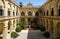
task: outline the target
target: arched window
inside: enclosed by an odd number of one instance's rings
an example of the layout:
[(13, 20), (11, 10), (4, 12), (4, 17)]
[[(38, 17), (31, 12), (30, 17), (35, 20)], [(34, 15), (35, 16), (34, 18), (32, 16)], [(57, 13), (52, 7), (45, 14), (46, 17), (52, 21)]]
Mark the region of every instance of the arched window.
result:
[(45, 10), (44, 12), (44, 17), (45, 15)]
[(23, 11), (21, 14), (21, 16), (24, 16), (25, 15)]
[(60, 16), (60, 5), (58, 11), (58, 16)]
[(28, 16), (32, 16), (32, 13), (30, 12), (29, 11)]
[(13, 17), (15, 14), (14, 9), (13, 11)]
[(3, 10), (2, 9), (1, 10), (2, 6), (0, 6), (0, 16), (4, 15), (3, 14)]
[(10, 16), (10, 11), (8, 7), (8, 16)]
[(39, 16), (39, 13), (37, 12), (36, 11), (35, 16)]
[(54, 8), (52, 8), (51, 12), (51, 16), (54, 16)]
[(47, 9), (46, 15), (48, 16), (48, 11)]

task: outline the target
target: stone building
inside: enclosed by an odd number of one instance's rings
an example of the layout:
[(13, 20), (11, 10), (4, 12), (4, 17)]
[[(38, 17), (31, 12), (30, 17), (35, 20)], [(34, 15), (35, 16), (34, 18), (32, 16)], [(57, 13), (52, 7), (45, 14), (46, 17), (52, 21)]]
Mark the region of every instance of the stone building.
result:
[(20, 8), (20, 21), (26, 21), (28, 24), (29, 25), (32, 18), (36, 16), (38, 13), (39, 15), (38, 10), (39, 7), (32, 5), (32, 3), (30, 1), (27, 5)]
[[(8, 34), (10, 34), (13, 30), (14, 32), (14, 30), (16, 27), (16, 23), (19, 22), (19, 13), (20, 15), (19, 6), (13, 1), (15, 0), (0, 0), (0, 39), (10, 39), (8, 38)], [(14, 27), (14, 28), (13, 29), (13, 27)]]
[(60, 0), (47, 0), (47, 2), (46, 3), (42, 5), (43, 11), (44, 12), (40, 14), (42, 14), (42, 20), (41, 21), (43, 22), (40, 22), (42, 25), (46, 27), (47, 31), (51, 32), (53, 35), (54, 39), (60, 39)]

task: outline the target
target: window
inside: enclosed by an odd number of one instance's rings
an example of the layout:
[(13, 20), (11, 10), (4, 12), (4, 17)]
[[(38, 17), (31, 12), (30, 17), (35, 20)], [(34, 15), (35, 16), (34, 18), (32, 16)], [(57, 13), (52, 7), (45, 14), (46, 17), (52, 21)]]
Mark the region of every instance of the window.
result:
[(32, 16), (32, 13), (30, 12), (29, 11), (28, 16)]
[(58, 14), (60, 17), (60, 7), (59, 5)]
[(39, 13), (37, 12), (36, 11), (35, 16), (39, 16)]
[(45, 10), (44, 12), (44, 17), (45, 15)]
[(48, 9), (46, 15), (48, 16)]
[(18, 15), (16, 12), (16, 17)]
[(8, 11), (8, 16), (10, 16), (10, 11)]
[(13, 11), (13, 17), (15, 13)]
[(4, 10), (0, 9), (0, 16), (3, 16), (3, 11)]
[(21, 16), (24, 16), (25, 15), (23, 11), (21, 14)]
[(51, 16), (54, 16), (54, 9), (52, 8), (51, 12)]

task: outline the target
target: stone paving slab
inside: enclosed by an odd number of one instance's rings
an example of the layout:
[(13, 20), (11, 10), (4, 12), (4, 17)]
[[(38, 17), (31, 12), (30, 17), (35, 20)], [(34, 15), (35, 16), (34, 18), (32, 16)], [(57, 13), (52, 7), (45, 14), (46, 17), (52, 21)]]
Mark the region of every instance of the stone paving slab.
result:
[(19, 35), (16, 39), (27, 39), (28, 34), (28, 30), (23, 30), (19, 33), (20, 37)]
[[(15, 39), (48, 39), (44, 37), (42, 32), (39, 30), (23, 30), (18, 34), (21, 36), (17, 36), (19, 37)], [(53, 39), (51, 36), (49, 39)]]

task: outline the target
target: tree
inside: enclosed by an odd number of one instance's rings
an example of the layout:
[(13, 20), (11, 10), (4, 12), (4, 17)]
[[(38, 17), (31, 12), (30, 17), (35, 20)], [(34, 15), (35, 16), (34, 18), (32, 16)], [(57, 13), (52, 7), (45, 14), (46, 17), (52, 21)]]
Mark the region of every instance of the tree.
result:
[(19, 6), (22, 7), (23, 6), (22, 2), (19, 2)]
[(42, 13), (43, 12), (43, 8), (41, 6), (38, 10), (39, 13)]

